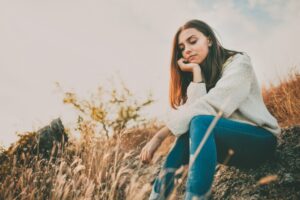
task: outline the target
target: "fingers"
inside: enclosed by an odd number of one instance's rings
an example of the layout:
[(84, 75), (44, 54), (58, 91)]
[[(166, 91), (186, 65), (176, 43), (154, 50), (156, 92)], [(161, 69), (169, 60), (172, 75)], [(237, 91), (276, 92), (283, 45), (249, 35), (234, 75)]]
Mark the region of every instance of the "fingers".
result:
[(186, 59), (182, 58), (180, 58), (177, 62), (179, 66), (179, 68), (183, 71), (191, 72), (194, 64), (193, 63), (189, 63)]
[(144, 149), (142, 149), (141, 154), (140, 152), (139, 159), (144, 163), (148, 162), (147, 161), (147, 154), (146, 153), (148, 152)]
[(148, 151), (146, 150), (142, 150), (141, 154), (140, 154), (139, 158), (142, 162), (146, 164), (146, 163), (150, 163), (148, 162), (152, 159), (150, 159), (150, 155)]
[(183, 58), (181, 58), (177, 61), (179, 66), (181, 66), (185, 64), (184, 61), (187, 61)]
[(183, 63), (183, 58), (179, 58), (181, 59), (177, 60), (177, 63), (180, 64), (181, 64), (182, 61)]
[(181, 58), (177, 61), (177, 62), (181, 70), (184, 70), (184, 65), (183, 60), (185, 59)]
[(150, 162), (151, 161), (151, 157), (150, 152), (147, 152), (147, 161)]
[(145, 151), (144, 154), (144, 159), (143, 157), (144, 162), (148, 162), (148, 151)]
[(140, 155), (139, 154), (139, 159), (143, 161), (144, 159), (144, 149), (142, 149)]
[(141, 159), (143, 161), (145, 158), (145, 151), (143, 151)]
[(150, 143), (149, 145), (147, 144), (141, 151), (140, 156), (139, 154), (139, 159), (144, 163), (149, 163), (151, 160), (154, 152), (153, 151), (153, 145), (152, 147)]

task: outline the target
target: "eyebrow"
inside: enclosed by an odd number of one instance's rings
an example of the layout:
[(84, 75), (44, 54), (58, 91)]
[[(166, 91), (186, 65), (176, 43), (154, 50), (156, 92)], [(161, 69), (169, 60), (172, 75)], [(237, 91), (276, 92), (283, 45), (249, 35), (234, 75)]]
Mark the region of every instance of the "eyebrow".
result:
[[(186, 41), (190, 39), (192, 37), (197, 35), (193, 35), (189, 36), (186, 40)], [(182, 45), (182, 43), (179, 43), (178, 46)]]

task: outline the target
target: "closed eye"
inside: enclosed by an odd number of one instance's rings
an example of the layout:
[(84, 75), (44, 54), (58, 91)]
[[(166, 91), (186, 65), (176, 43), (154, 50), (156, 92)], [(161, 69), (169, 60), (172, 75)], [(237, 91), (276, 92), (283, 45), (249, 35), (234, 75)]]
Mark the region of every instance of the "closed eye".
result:
[(194, 41), (190, 41), (190, 44), (194, 44), (198, 41), (196, 40), (192, 40)]
[[(198, 41), (196, 40), (189, 40), (190, 45), (191, 44), (194, 44)], [(179, 50), (182, 51), (184, 50), (184, 47), (179, 47)]]

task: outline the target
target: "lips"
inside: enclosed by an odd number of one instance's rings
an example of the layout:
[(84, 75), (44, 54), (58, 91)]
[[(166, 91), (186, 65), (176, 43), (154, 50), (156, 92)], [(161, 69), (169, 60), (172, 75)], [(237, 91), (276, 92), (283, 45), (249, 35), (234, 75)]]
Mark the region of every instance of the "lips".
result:
[(189, 62), (190, 61), (195, 58), (195, 55), (192, 55), (188, 57)]

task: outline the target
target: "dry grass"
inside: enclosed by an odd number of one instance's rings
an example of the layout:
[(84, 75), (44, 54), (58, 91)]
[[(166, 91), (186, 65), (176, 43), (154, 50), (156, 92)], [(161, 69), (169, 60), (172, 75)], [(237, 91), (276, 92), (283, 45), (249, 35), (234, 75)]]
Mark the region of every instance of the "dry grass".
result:
[[(5, 177), (1, 177), (0, 188), (0, 199), (100, 199), (106, 200), (121, 199), (143, 199), (151, 187), (148, 179), (141, 180), (142, 174), (150, 174), (148, 169), (138, 159), (140, 151), (143, 146), (161, 126), (153, 120), (152, 122), (128, 131), (119, 136), (110, 139), (93, 137), (92, 135), (87, 134), (84, 139), (79, 139), (71, 138), (70, 144), (60, 158), (54, 160), (52, 156), (49, 161), (41, 159), (35, 156), (26, 159), (30, 160), (26, 165), (22, 164), (15, 160), (12, 161), (8, 172)], [(85, 131), (92, 131), (87, 128)]]
[(300, 72), (296, 72), (291, 74), (287, 80), (281, 80), (278, 86), (271, 85), (270, 89), (263, 88), (263, 98), (266, 105), (268, 109), (275, 117), (278, 121), (281, 127), (284, 127), (293, 125), (300, 124)]
[[(174, 137), (167, 138), (156, 152), (150, 165), (142, 164), (139, 159), (140, 150), (151, 137), (161, 128), (162, 124), (154, 120), (135, 128), (129, 129), (117, 136), (110, 139), (95, 137), (93, 126), (86, 125), (82, 130), (86, 134), (79, 140), (74, 138), (70, 138), (69, 145), (58, 159), (43, 160), (35, 156), (28, 157), (26, 164), (19, 164), (15, 157), (10, 158), (11, 164), (5, 177), (0, 177), (0, 199), (89, 199), (115, 200), (116, 199), (133, 200), (147, 199), (151, 189), (151, 181), (157, 175), (156, 171), (162, 159), (168, 152), (174, 140)], [(287, 81), (283, 81), (278, 87), (272, 86), (269, 90), (263, 89), (264, 100), (269, 110), (278, 120), (281, 126), (289, 126), (300, 122), (299, 116), (300, 106), (299, 102), (300, 88), (300, 77), (298, 73)]]

